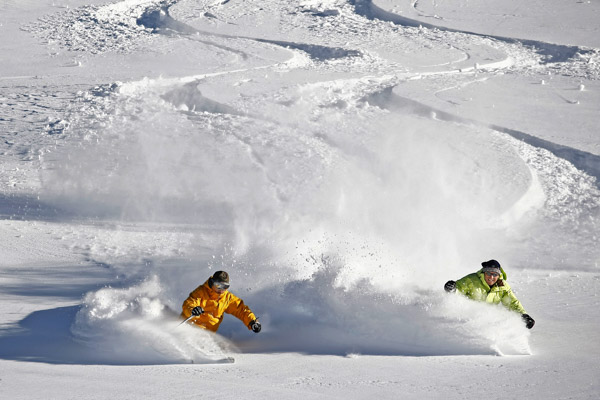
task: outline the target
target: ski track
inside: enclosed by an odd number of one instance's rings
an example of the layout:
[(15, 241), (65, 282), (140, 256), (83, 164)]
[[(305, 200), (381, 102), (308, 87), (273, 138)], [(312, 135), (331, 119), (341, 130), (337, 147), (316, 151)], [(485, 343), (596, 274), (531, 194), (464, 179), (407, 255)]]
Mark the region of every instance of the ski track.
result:
[[(136, 20), (137, 24), (143, 25), (154, 30), (163, 27), (179, 32), (181, 34), (189, 34), (193, 33), (205, 35), (206, 33), (192, 28), (187, 25), (172, 19), (168, 13), (169, 8), (178, 2), (143, 2), (143, 4), (137, 4), (132, 1), (133, 6), (125, 10), (114, 5), (104, 7), (99, 9), (98, 14), (103, 15), (103, 20), (108, 21), (116, 20), (123, 25), (123, 16), (117, 18), (117, 14), (122, 15), (126, 10), (125, 15), (129, 14), (133, 16), (142, 14)], [(363, 15), (371, 18), (378, 13), (376, 7), (370, 2), (357, 2), (357, 9), (360, 15), (360, 10), (369, 9), (371, 13), (363, 13)], [(507, 68), (515, 65), (507, 58), (505, 61), (494, 62), (487, 64), (478, 65), (477, 68), (483, 69), (490, 68)], [(468, 67), (454, 71), (445, 71), (441, 72), (435, 71), (421, 73), (419, 76), (423, 76), (441, 74), (463, 73), (472, 71), (475, 67)], [(261, 40), (261, 41), (304, 50), (310, 49), (312, 46), (297, 44), (290, 42), (284, 42)], [(463, 57), (450, 63), (456, 63), (467, 60), (471, 58), (467, 51), (463, 50)], [(242, 54), (244, 58), (248, 58), (248, 54), (237, 51), (228, 47), (220, 47), (214, 43), (215, 46), (238, 54)], [(577, 152), (567, 149), (560, 154), (568, 153), (572, 154), (571, 161), (578, 158)], [(528, 136), (523, 132), (512, 132), (513, 136), (523, 138)], [(346, 52), (342, 52), (341, 57), (353, 56), (357, 56), (359, 53)], [(592, 176), (597, 176), (597, 168), (594, 161), (591, 168)], [(180, 78), (181, 82), (189, 81), (199, 79), (197, 75), (195, 77)], [(254, 155), (254, 159), (260, 164), (260, 157), (250, 148), (250, 153)], [(89, 16), (89, 11), (86, 7), (83, 12), (83, 16)], [(559, 147), (548, 143), (545, 148), (553, 148)], [(266, 68), (273, 67), (272, 63), (259, 68)], [(415, 76), (405, 76), (400, 79), (410, 79)], [(501, 127), (495, 127), (504, 132), (509, 131)], [(338, 54), (340, 50), (327, 50)], [(324, 59), (316, 55), (315, 60), (322, 60)], [(324, 51), (319, 49), (315, 52), (324, 54)], [(224, 107), (220, 107), (217, 112), (223, 112)], [(79, 16), (77, 21), (82, 21), (83, 17)], [(432, 109), (427, 111), (428, 113), (437, 111)], [(458, 120), (455, 118), (448, 118), (448, 120)], [(222, 37), (232, 37), (225, 35), (219, 35)], [(435, 114), (442, 115), (439, 111)], [(137, 30), (133, 26), (132, 31)], [(193, 111), (195, 107), (190, 107)], [(587, 155), (581, 154), (586, 158)], [(148, 21), (154, 21), (150, 24)], [(101, 47), (98, 51), (102, 51)], [(249, 146), (248, 142), (244, 142)]]
[[(125, 36), (147, 35), (149, 31), (157, 32), (165, 30), (186, 36), (216, 36), (227, 39), (252, 39), (244, 36), (220, 35), (199, 30), (172, 18), (169, 14), (169, 9), (177, 5), (178, 1), (126, 1), (99, 7), (83, 7), (77, 10), (70, 10), (64, 14), (70, 17), (74, 15), (76, 23), (91, 27), (91, 32), (97, 34), (96, 26), (102, 28), (102, 33), (107, 30), (102, 24), (92, 23), (97, 21), (120, 27)], [(520, 140), (524, 140), (532, 145), (550, 150), (556, 156), (564, 158), (592, 176), (598, 178), (600, 173), (600, 163), (597, 156), (535, 138), (526, 133), (498, 126), (491, 126), (495, 130), (506, 133)], [(475, 66), (443, 71), (424, 71), (418, 74), (404, 74), (391, 79), (397, 81), (444, 74), (463, 74), (479, 70), (520, 69), (519, 56), (512, 58), (510, 46), (531, 45), (539, 49), (549, 48), (547, 43), (520, 42), (511, 38), (490, 37), (493, 39), (505, 43), (509, 52), (505, 60), (476, 64)], [(360, 52), (339, 48), (273, 40), (253, 39), (258, 41), (308, 52), (313, 61), (320, 62), (339, 58), (360, 57)], [(379, 19), (410, 26), (417, 24), (398, 19), (385, 13), (370, 1), (354, 1), (356, 15), (372, 20)], [(208, 108), (211, 99), (204, 98), (203, 107), (191, 103), (186, 106), (193, 114), (197, 111), (236, 114), (235, 109), (223, 104), (214, 103)], [(549, 51), (555, 55), (543, 62), (554, 63), (567, 60), (582, 50), (578, 48), (555, 47)], [(419, 103), (414, 107), (421, 109), (423, 115), (435, 113), (438, 117), (448, 121), (471, 124), (479, 122), (468, 120), (464, 120)], [(175, 81), (170, 85), (179, 85), (190, 81), (194, 86), (199, 80), (223, 74), (247, 73), (248, 69), (218, 73), (183, 77)], [(239, 141), (245, 145), (255, 162), (263, 171), (268, 180), (274, 185), (275, 181), (271, 178), (259, 154), (246, 139), (238, 136)], [(69, 127), (70, 122), (60, 119), (48, 123), (45, 128), (49, 134), (59, 134)], [(250, 57), (249, 53), (194, 37), (193, 39), (239, 55), (246, 59)], [(88, 50), (99, 52), (111, 50), (126, 50), (113, 43), (102, 40), (103, 45)], [(91, 33), (82, 40), (66, 40), (63, 45), (76, 50), (80, 48), (74, 43), (98, 43), (90, 40)], [(462, 49), (462, 58), (450, 61), (447, 65), (463, 62), (471, 59), (470, 51)], [(323, 18), (335, 14), (344, 16), (348, 9), (343, 7), (336, 13), (319, 11), (316, 15)], [(369, 92), (373, 94), (380, 90), (380, 86), (369, 88), (362, 88), (365, 92), (357, 93), (357, 97), (367, 97)], [(57, 27), (52, 18), (42, 19), (41, 24), (49, 22), (50, 37)], [(269, 69), (282, 64), (276, 61), (255, 68), (259, 69)], [(488, 38), (490, 36), (447, 30), (451, 32)], [(217, 7), (231, 6), (231, 2), (210, 4)], [(34, 150), (21, 150), (20, 154), (36, 153)], [(62, 37), (67, 36), (63, 30), (58, 36)], [(413, 7), (418, 9), (418, 2), (414, 2)], [(444, 29), (432, 25), (431, 29)], [(436, 91), (435, 95), (449, 88)], [(47, 34), (48, 30), (37, 31)], [(526, 61), (525, 67), (527, 68), (530, 61)], [(34, 31), (35, 25), (28, 28)], [(161, 85), (169, 84), (162, 80)]]
[[(429, 24), (403, 17), (389, 12), (375, 5), (372, 0), (355, 0), (359, 3), (365, 3), (362, 9), (365, 16), (369, 18), (377, 18), (382, 20), (389, 21), (403, 25), (417, 27), (425, 27), (438, 30), (492, 38), (496, 40), (511, 43), (519, 43), (525, 46), (531, 47), (546, 57), (546, 63), (558, 63), (570, 60), (577, 54), (585, 53), (589, 50), (576, 46), (570, 46), (547, 43), (541, 41), (527, 40), (508, 37), (477, 33), (469, 31), (465, 31), (449, 28), (434, 24)], [(443, 19), (436, 16), (426, 15), (419, 12), (420, 15), (437, 19)], [(413, 7), (417, 9), (416, 2)]]

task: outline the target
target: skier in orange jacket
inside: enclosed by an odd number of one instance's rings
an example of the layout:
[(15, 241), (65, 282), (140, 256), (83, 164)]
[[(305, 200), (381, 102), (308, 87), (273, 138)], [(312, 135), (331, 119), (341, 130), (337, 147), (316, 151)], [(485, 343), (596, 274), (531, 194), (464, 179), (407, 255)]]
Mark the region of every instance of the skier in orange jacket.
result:
[(257, 318), (248, 306), (246, 306), (242, 300), (228, 291), (230, 285), (229, 274), (224, 271), (217, 271), (203, 284), (196, 288), (183, 303), (182, 308), (182, 317), (187, 319), (192, 317), (190, 321), (200, 327), (215, 332), (217, 331), (224, 317), (224, 313), (230, 314), (241, 320), (249, 329), (257, 333), (261, 331), (261, 325)]

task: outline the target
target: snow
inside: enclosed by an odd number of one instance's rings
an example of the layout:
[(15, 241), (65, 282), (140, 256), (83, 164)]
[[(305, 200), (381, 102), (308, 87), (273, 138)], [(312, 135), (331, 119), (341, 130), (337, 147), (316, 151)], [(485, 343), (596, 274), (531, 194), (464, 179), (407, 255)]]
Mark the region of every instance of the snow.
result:
[[(479, 0), (449, 2), (370, 0), (241, 1), (187, 0), (31, 0), (1, 2), (0, 6), (0, 45), (0, 397), (5, 398), (247, 398), (463, 398), (481, 394), (494, 398), (596, 398), (598, 393), (600, 247), (598, 242), (600, 157), (600, 58), (597, 1), (494, 2)], [(216, 335), (180, 323), (178, 312), (187, 294), (219, 268), (231, 272), (232, 290), (258, 314), (264, 330), (256, 335), (229, 315)], [(482, 261), (492, 258), (501, 261), (511, 286), (537, 325), (528, 331), (515, 313), (444, 293), (443, 283), (476, 271)]]

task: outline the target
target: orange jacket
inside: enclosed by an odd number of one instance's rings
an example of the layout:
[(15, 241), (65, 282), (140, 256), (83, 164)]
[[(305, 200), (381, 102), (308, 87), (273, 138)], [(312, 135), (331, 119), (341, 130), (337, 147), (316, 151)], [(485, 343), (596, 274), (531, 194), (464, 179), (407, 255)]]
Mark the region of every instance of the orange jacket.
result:
[(198, 305), (204, 309), (204, 313), (190, 320), (190, 321), (199, 326), (216, 333), (224, 317), (224, 313), (230, 314), (241, 320), (248, 329), (251, 329), (248, 324), (252, 321), (257, 319), (248, 306), (246, 306), (242, 300), (228, 291), (220, 294), (210, 288), (207, 281), (203, 284), (195, 289), (183, 303), (181, 316), (187, 319), (191, 316), (191, 310)]

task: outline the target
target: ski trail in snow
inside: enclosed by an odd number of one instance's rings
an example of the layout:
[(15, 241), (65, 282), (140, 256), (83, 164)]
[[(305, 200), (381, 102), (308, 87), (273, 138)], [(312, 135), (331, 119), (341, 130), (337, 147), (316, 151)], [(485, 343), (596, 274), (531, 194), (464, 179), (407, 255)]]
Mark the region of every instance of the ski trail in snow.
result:
[(439, 95), (442, 93), (446, 91), (458, 89), (463, 88), (469, 85), (485, 81), (491, 78), (487, 77), (482, 78), (474, 79), (467, 82), (460, 83), (456, 85), (451, 86), (440, 89), (434, 92), (434, 96), (438, 98), (443, 101), (447, 102), (451, 104), (455, 104), (450, 100), (444, 99)]
[[(423, 27), (429, 29), (437, 29), (441, 31), (460, 33), (482, 37), (492, 38), (496, 40), (508, 43), (520, 43), (521, 45), (530, 47), (541, 54), (547, 57), (544, 63), (559, 63), (570, 59), (580, 52), (586, 52), (583, 48), (576, 46), (570, 46), (547, 43), (540, 41), (531, 40), (486, 34), (463, 30), (449, 28), (439, 24), (432, 24), (419, 21), (409, 18), (387, 11), (380, 7), (372, 0), (355, 0), (356, 4), (360, 5), (357, 9), (358, 12), (368, 18), (376, 18), (381, 20), (399, 24), (404, 26), (415, 27)], [(413, 3), (412, 8), (416, 10), (419, 15), (424, 15), (418, 9), (418, 1)], [(439, 20), (443, 19), (435, 16), (425, 15)]]
[(520, 220), (529, 212), (541, 209), (544, 205), (547, 198), (537, 172), (531, 164), (527, 162), (531, 178), (531, 182), (526, 191), (512, 206), (512, 207), (496, 218), (496, 225), (498, 226), (507, 228), (516, 222)]
[[(144, 26), (156, 30), (167, 29), (190, 37), (190, 35), (194, 35), (213, 36), (222, 38), (239, 39), (246, 39), (275, 45), (283, 48), (296, 49), (301, 50), (309, 54), (313, 58), (319, 60), (359, 56), (360, 52), (346, 49), (326, 46), (260, 38), (256, 38), (240, 35), (235, 36), (231, 35), (214, 33), (197, 29), (174, 19), (169, 15), (169, 8), (175, 5), (176, 1), (167, 5), (161, 5), (159, 10), (155, 6), (145, 10), (138, 22)], [(215, 43), (203, 40), (192, 36), (193, 40), (208, 44), (240, 54), (245, 58), (249, 56), (243, 52), (232, 49), (226, 46), (219, 45)]]
[[(420, 0), (413, 0), (411, 6), (420, 16), (442, 20), (444, 19), (434, 14), (429, 14), (421, 10), (419, 6), (420, 6)], [(434, 3), (434, 8), (435, 6), (435, 1)]]
[(400, 96), (395, 93), (392, 87), (391, 87), (366, 98), (368, 102), (385, 108), (390, 107), (396, 107), (407, 108), (420, 115), (429, 117), (434, 114), (437, 119), (452, 122), (459, 122), (465, 124), (469, 124), (488, 127), (494, 130), (508, 134), (518, 140), (521, 140), (535, 147), (541, 148), (549, 151), (558, 157), (566, 160), (592, 177), (597, 178), (596, 185), (600, 186), (600, 156), (566, 146), (550, 142), (517, 130), (508, 128), (493, 124), (486, 124), (473, 119), (464, 118), (423, 104), (411, 99)]

